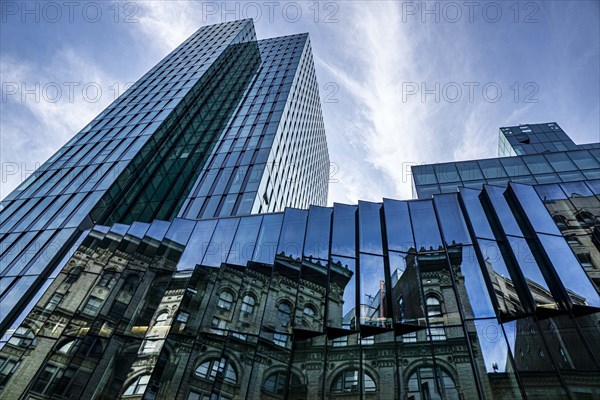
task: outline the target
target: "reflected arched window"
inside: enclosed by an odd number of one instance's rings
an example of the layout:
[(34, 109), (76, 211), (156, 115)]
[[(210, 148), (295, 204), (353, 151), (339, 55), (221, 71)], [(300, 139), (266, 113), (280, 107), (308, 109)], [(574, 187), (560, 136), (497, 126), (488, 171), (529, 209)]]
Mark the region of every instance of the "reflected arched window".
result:
[(166, 326), (168, 323), (169, 315), (167, 311), (163, 311), (158, 315), (156, 319), (155, 326)]
[(594, 225), (595, 223), (595, 219), (593, 214), (588, 211), (584, 210), (583, 210), (576, 214), (576, 216), (577, 220), (583, 225)]
[[(433, 398), (438, 396), (431, 396), (436, 393), (445, 399), (459, 399), (458, 393), (454, 381), (447, 371), (441, 368), (437, 368), (435, 375), (433, 367), (420, 367), (411, 374), (408, 380), (408, 391), (409, 399), (412, 395), (416, 398)], [(436, 385), (435, 380), (437, 374), (439, 385)], [(438, 393), (438, 386), (441, 391), (441, 393)]]
[[(337, 375), (333, 381), (331, 388), (331, 393), (342, 393), (359, 392), (359, 371), (355, 369), (350, 369), (344, 371)], [(377, 390), (375, 382), (371, 376), (363, 372), (363, 387), (365, 392), (373, 392)]]
[(305, 305), (304, 309), (303, 311), (304, 315), (313, 316), (317, 315), (316, 314), (315, 308), (313, 306), (309, 305)]
[(564, 215), (557, 213), (552, 216), (552, 217), (555, 223), (559, 229), (566, 228), (568, 225), (568, 220)]
[(57, 352), (65, 354), (71, 354), (73, 351), (77, 342), (76, 340), (70, 340), (62, 345), (62, 346), (58, 348)]
[[(288, 387), (287, 382), (287, 375), (284, 371), (280, 371), (272, 374), (268, 376), (263, 385), (263, 389), (268, 392), (279, 395), (285, 395), (285, 388)], [(291, 378), (291, 383), (290, 387), (295, 388), (301, 386), (301, 382), (298, 376), (292, 373)]]
[(220, 293), (219, 297), (218, 306), (226, 310), (230, 310), (232, 307), (234, 297), (232, 293), (227, 290), (225, 290)]
[(150, 375), (140, 375), (125, 389), (124, 395), (138, 395), (144, 393), (148, 385), (150, 379)]
[(278, 307), (278, 319), (280, 322), (282, 326), (287, 326), (290, 324), (291, 320), (291, 307), (288, 303), (284, 302), (282, 302)]
[(426, 297), (426, 303), (427, 315), (430, 317), (440, 317), (443, 315), (442, 312), (441, 304), (438, 298), (435, 296), (430, 295)]
[(237, 384), (237, 375), (235, 370), (227, 358), (212, 358), (202, 362), (195, 370), (195, 375), (201, 378), (213, 381), (218, 378), (226, 382), (233, 384)]
[(249, 294), (245, 294), (242, 300), (241, 311), (249, 314), (253, 313), (255, 305), (255, 300), (253, 296)]

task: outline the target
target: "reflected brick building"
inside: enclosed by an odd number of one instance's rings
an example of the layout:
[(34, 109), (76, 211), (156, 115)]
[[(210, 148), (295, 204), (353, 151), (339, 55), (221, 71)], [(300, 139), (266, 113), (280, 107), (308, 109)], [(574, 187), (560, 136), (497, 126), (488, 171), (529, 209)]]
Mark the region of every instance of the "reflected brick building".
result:
[[(414, 174), (419, 199), (324, 205), (327, 192), (327, 154), (311, 50), (307, 34), (256, 41), (251, 20), (203, 27), (156, 67), (2, 203), (2, 326), (5, 332), (0, 350), (0, 399), (186, 399), (191, 400), (276, 399), (477, 399), (600, 398), (600, 297), (598, 291), (600, 180), (593, 175), (600, 164), (599, 146), (578, 147), (556, 132), (557, 124), (525, 129), (502, 128), (501, 155), (512, 155), (493, 161), (509, 179), (494, 182), (476, 161), (482, 179), (466, 180), (464, 165), (425, 166)], [(538, 179), (523, 158), (545, 150), (537, 165), (547, 162), (557, 179), (550, 184), (530, 185), (516, 178), (522, 162), (532, 179)], [(99, 187), (79, 172), (117, 168), (115, 177), (102, 176)], [(581, 180), (556, 169), (571, 167), (564, 159), (580, 168)], [(25, 258), (22, 249), (37, 244), (33, 257)], [(443, 174), (454, 168), (458, 181)], [(99, 162), (100, 153), (112, 160)]]

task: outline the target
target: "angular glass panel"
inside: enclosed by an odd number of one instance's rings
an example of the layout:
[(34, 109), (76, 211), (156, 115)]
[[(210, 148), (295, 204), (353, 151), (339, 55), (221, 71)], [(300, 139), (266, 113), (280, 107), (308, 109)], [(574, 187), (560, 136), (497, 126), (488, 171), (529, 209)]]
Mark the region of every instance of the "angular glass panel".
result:
[(387, 244), (388, 249), (397, 251), (406, 252), (415, 248), (414, 241), (408, 208), (408, 203), (403, 201), (384, 199), (383, 203), (384, 207), (385, 223), (386, 228)]
[(273, 214), (269, 215), (265, 215), (259, 232), (253, 256), (252, 261), (260, 262), (269, 264), (273, 264), (275, 259), (276, 251), (278, 247), (282, 222), (283, 222), (283, 214)]
[(506, 189), (501, 187), (485, 185), (484, 188), (484, 193), (489, 200), (493, 209), (493, 212), (499, 220), (503, 232), (508, 235), (523, 236), (523, 234), (511, 209), (504, 195)]
[(227, 263), (245, 266), (251, 259), (253, 254), (263, 217), (261, 216), (253, 216), (251, 217), (245, 217), (241, 218), (238, 228), (227, 258)]
[(360, 243), (359, 248), (361, 252), (383, 255), (382, 242), (381, 217), (381, 209), (382, 205), (379, 203), (375, 203), (359, 201), (358, 215), (359, 217), (359, 239)]
[(213, 235), (208, 243), (205, 255), (202, 261), (202, 265), (217, 267), (226, 260), (239, 222), (239, 218), (226, 218), (218, 221)]
[[(193, 269), (196, 265), (201, 264), (213, 233), (217, 224), (218, 220), (204, 220), (198, 222), (181, 257), (177, 267), (178, 270)], [(151, 233), (152, 227), (148, 232)]]
[(419, 274), (415, 254), (411, 254), (390, 252), (389, 256), (391, 280), (391, 297), (394, 321), (399, 323), (425, 326), (426, 323), (424, 311), (424, 303), (422, 297), (421, 288), (419, 284)]
[(549, 153), (543, 155), (551, 165), (556, 172), (560, 172), (571, 171), (578, 169), (573, 162), (569, 158), (566, 153)]
[(499, 159), (507, 173), (509, 177), (521, 176), (530, 174), (529, 170), (523, 161), (520, 157), (512, 157), (508, 158), (501, 158)]
[(567, 195), (564, 193), (559, 184), (551, 184), (547, 185), (538, 185), (534, 187), (539, 196), (541, 200), (545, 203), (549, 201), (559, 200), (566, 199)]
[(560, 232), (552, 218), (543, 204), (540, 198), (532, 186), (516, 184), (511, 183), (510, 188), (516, 197), (535, 232), (542, 233), (546, 233), (560, 235)]
[(468, 319), (477, 318), (488, 318), (496, 315), (489, 296), (484, 278), (473, 246), (461, 246), (453, 250), (448, 250), (452, 267), (456, 278), (457, 292), (459, 295), (464, 316)]
[(333, 209), (333, 225), (331, 249), (331, 253), (333, 254), (352, 257), (356, 257), (356, 230), (357, 218), (356, 220), (357, 207), (343, 204), (339, 204), (335, 203)]
[(426, 185), (433, 184), (437, 183), (437, 181), (433, 166), (431, 165), (422, 165), (420, 166), (416, 166), (412, 168), (413, 172), (414, 182), (415, 180), (416, 185)]
[(331, 224), (332, 209), (330, 208), (311, 206), (309, 212), (306, 235), (303, 254), (305, 258), (311, 259), (316, 258), (323, 260), (328, 260)]
[(458, 194), (446, 194), (442, 195), (434, 196), (434, 202), (446, 246), (449, 246), (459, 244), (470, 244), (472, 243), (458, 200)]
[(495, 303), (501, 316), (507, 316), (507, 317), (519, 315), (525, 313), (515, 286), (515, 283), (506, 265), (501, 247), (494, 241), (479, 239), (478, 244), (485, 265), (483, 270), (487, 273), (488, 277), (493, 289), (489, 294), (495, 298)]
[(523, 398), (521, 393), (511, 357), (509, 347), (506, 341), (502, 327), (495, 319), (485, 319), (467, 322), (467, 328), (475, 356), (475, 362), (482, 374), (482, 382), (483, 390), (486, 396), (492, 399), (519, 399)]
[(408, 203), (414, 232), (416, 247), (418, 251), (427, 250), (436, 250), (443, 247), (436, 217), (432, 201), (428, 200), (424, 200), (420, 201), (412, 201)]
[(351, 258), (332, 256), (329, 275), (329, 287), (327, 307), (328, 307), (327, 318), (327, 326), (329, 327), (353, 330), (357, 328), (356, 321), (356, 263), (355, 259)]
[(600, 297), (573, 253), (563, 237), (540, 234), (538, 236), (542, 245), (562, 283), (567, 290), (568, 295), (573, 304), (596, 307), (600, 307)]
[(555, 172), (554, 171), (548, 162), (543, 155), (527, 155), (522, 157), (522, 159), (529, 169), (533, 175), (537, 175), (549, 173)]
[(495, 238), (482, 205), (479, 196), (481, 192), (479, 190), (462, 188), (460, 190), (460, 195), (466, 210), (468, 219), (473, 229), (475, 236), (479, 238), (491, 239), (495, 239)]
[(388, 313), (386, 302), (385, 270), (384, 268), (383, 257), (361, 254), (360, 255), (359, 263), (360, 277), (360, 324), (365, 325), (383, 327), (389, 326), (391, 322), (387, 317)]
[(306, 210), (287, 208), (284, 215), (283, 224), (277, 250), (277, 255), (283, 255), (291, 258), (295, 260), (301, 260), (308, 214)]

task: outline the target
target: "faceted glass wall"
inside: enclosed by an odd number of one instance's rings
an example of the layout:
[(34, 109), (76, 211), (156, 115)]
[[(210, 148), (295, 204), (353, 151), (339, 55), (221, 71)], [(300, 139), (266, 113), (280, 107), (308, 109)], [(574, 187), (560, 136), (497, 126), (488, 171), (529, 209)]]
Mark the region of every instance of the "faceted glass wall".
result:
[[(71, 254), (64, 259), (55, 279), (0, 350), (0, 392), (3, 397), (66, 398), (303, 399), (440, 399), (591, 398), (598, 397), (600, 298), (587, 264), (563, 237), (549, 206), (566, 212), (563, 202), (576, 203), (582, 218), (598, 218), (598, 181), (575, 188), (558, 186), (539, 189), (517, 184), (439, 195), (430, 200), (365, 202), (354, 205), (335, 204), (332, 208), (287, 209), (282, 213), (200, 220), (179, 219), (127, 225), (97, 226), (83, 235)], [(595, 246), (593, 230), (580, 224), (572, 235), (590, 246)]]

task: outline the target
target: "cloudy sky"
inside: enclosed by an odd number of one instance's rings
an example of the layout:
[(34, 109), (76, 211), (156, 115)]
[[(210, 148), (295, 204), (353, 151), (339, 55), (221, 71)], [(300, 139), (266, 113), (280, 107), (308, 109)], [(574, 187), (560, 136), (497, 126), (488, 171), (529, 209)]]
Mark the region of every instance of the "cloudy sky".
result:
[(122, 92), (126, 84), (136, 80), (202, 25), (253, 16), (259, 39), (309, 31), (315, 58), (332, 167), (329, 202), (355, 202), (359, 199), (379, 201), (384, 197), (411, 198), (410, 165), (495, 156), (499, 126), (556, 121), (578, 143), (600, 141), (600, 1), (502, 2), (403, 2), (399, 1), (279, 2), (203, 2), (154, 0), (125, 2), (3, 2), (0, 38), (1, 122), (2, 198)]

